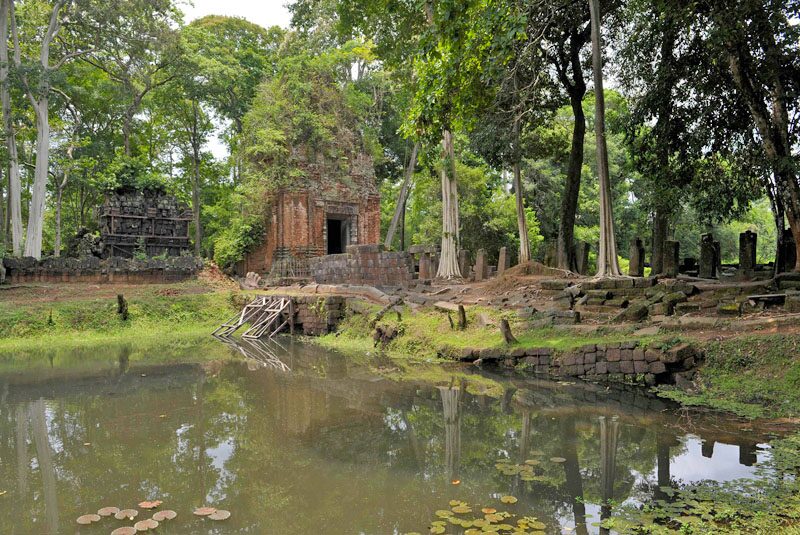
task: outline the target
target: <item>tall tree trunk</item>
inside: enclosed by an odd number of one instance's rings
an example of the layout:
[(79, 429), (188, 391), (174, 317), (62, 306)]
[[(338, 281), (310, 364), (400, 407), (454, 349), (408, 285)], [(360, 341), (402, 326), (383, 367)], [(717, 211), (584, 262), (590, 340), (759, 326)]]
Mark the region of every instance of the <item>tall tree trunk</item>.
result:
[(412, 152), (406, 170), (403, 183), (399, 195), (397, 204), (389, 227), (385, 239), (384, 245), (387, 250), (391, 249), (400, 219), (404, 217), (405, 208), (411, 181), (414, 174), (418, 151), (420, 147), (420, 143), (416, 142), (413, 147)]
[(530, 246), (530, 242), (528, 234), (528, 226), (524, 204), (522, 187), (520, 163), (515, 161), (513, 168), (514, 184), (516, 203), (518, 230), (520, 240), (519, 261), (520, 264), (529, 262), (531, 258)]
[(520, 161), (521, 155), (519, 150), (520, 136), (520, 122), (519, 118), (515, 118), (513, 128), (514, 145), (515, 153), (513, 168), (513, 187), (515, 191), (516, 210), (520, 245), (518, 262), (522, 264), (530, 261), (530, 241), (528, 235), (528, 227), (524, 204)]
[(652, 254), (651, 259), (651, 275), (656, 275), (663, 272), (664, 252), (664, 245), (668, 235), (668, 224), (669, 218), (668, 211), (664, 208), (657, 208), (654, 215), (653, 226)]
[(5, 184), (2, 178), (2, 174), (0, 171), (0, 251), (5, 252), (7, 246), (6, 233), (6, 223), (5, 208), (6, 204), (5, 191)]
[(53, 257), (59, 257), (60, 255), (62, 238), (62, 209), (63, 189), (64, 181), (57, 187), (56, 202), (55, 225), (55, 232), (53, 252)]
[(49, 139), (50, 129), (48, 111), (48, 96), (43, 96), (38, 99), (36, 107), (37, 140), (36, 145), (36, 161), (32, 194), (30, 203), (28, 223), (25, 247), (25, 256), (40, 259), (42, 254), (42, 242), (46, 189), (48, 178), (49, 156)]
[[(787, 220), (795, 241), (797, 261), (793, 271), (800, 271), (800, 186), (794, 166), (789, 130), (789, 118), (786, 103), (786, 95), (780, 73), (782, 63), (774, 35), (767, 31), (766, 36), (765, 51), (766, 67), (760, 70), (768, 84), (767, 93), (763, 98), (756, 88), (760, 82), (754, 81), (753, 62), (749, 52), (735, 42), (736, 35), (731, 34), (726, 44), (728, 56), (728, 66), (735, 84), (747, 105), (761, 138), (764, 151), (773, 173), (777, 193), (783, 204)], [(723, 12), (717, 12), (719, 23), (724, 26), (727, 14)]]
[(9, 161), (8, 168), (9, 189), (8, 196), (8, 212), (12, 249), (12, 255), (17, 256), (22, 255), (23, 237), (21, 197), (21, 185), (15, 131), (13, 124), (9, 83), (9, 52), (8, 48), (9, 28), (9, 23), (11, 16), (11, 0), (0, 0), (0, 54), (0, 103), (2, 110), (5, 138)]
[(201, 204), (200, 193), (201, 187), (200, 164), (200, 152), (198, 144), (194, 144), (193, 151), (193, 162), (194, 172), (192, 184), (192, 199), (193, 215), (195, 231), (195, 242), (194, 246), (195, 256), (200, 257), (202, 253), (202, 240), (203, 234), (201, 218)]
[(783, 270), (784, 258), (784, 241), (785, 219), (785, 209), (782, 201), (776, 189), (776, 183), (767, 177), (764, 181), (771, 208), (776, 229), (776, 247), (774, 263), (774, 275), (778, 275)]
[(602, 65), (603, 65), (601, 39), (600, 12), (599, 0), (589, 0), (589, 4), (591, 17), (594, 79), (595, 91), (595, 127), (598, 176), (600, 184), (600, 240), (597, 264), (597, 276), (621, 276), (617, 256), (611, 198), (612, 193), (610, 182), (605, 126), (605, 110)]
[(36, 160), (32, 195), (30, 203), (28, 223), (25, 247), (25, 256), (40, 259), (42, 254), (42, 240), (46, 191), (48, 178), (49, 156), (49, 136), (50, 130), (48, 112), (48, 100), (47, 96), (41, 96), (37, 102), (36, 109), (37, 138), (36, 145)]
[(455, 155), (452, 134), (448, 129), (443, 132), (442, 150), (443, 154), (441, 169), (442, 201), (442, 218), (443, 226), (440, 261), (437, 274), (438, 278), (446, 279), (461, 278), (461, 274), (458, 262), (459, 221), (458, 214), (458, 204), (457, 185), (455, 173)]
[(586, 130), (586, 120), (582, 105), (585, 88), (571, 91), (570, 101), (574, 118), (571, 148), (566, 176), (565, 188), (562, 199), (561, 214), (557, 243), (557, 265), (560, 269), (571, 270), (576, 269), (574, 249), (574, 228), (579, 198), (582, 169), (584, 158), (584, 145)]
[[(49, 77), (52, 70), (50, 66), (50, 46), (60, 28), (60, 10), (66, 0), (58, 0), (53, 5), (48, 26), (42, 39), (39, 61), (43, 72), (35, 94), (29, 85), (26, 75), (22, 77), (26, 92), (36, 116), (37, 137), (36, 144), (36, 160), (25, 247), (25, 256), (41, 259), (44, 209), (49, 168), (50, 131), (48, 106), (50, 86)], [(20, 49), (13, 0), (10, 4), (10, 22), (15, 52), (15, 62), (19, 67), (19, 53)]]

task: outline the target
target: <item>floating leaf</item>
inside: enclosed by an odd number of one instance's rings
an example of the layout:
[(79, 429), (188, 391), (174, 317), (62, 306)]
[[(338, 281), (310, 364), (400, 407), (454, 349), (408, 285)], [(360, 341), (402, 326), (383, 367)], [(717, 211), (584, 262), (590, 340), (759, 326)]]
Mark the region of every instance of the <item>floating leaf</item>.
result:
[(88, 515), (83, 515), (77, 518), (77, 523), (81, 525), (88, 525), (94, 522), (100, 521), (101, 517), (96, 514), (86, 514)]
[(104, 507), (97, 511), (97, 514), (103, 517), (107, 517), (109, 516), (116, 515), (120, 510), (119, 508), (111, 506), (112, 507)]
[(138, 505), (140, 508), (147, 509), (153, 509), (158, 507), (164, 502), (159, 500), (154, 500), (156, 501), (144, 501), (139, 503)]
[(147, 519), (138, 522), (133, 526), (138, 531), (145, 531), (159, 527), (159, 522), (152, 519)]
[(481, 512), (485, 514), (492, 514), (497, 512), (498, 511), (494, 508), (487, 507), (481, 509)]
[(133, 527), (127, 526), (125, 527), (121, 527), (114, 530), (111, 534), (112, 535), (136, 535), (137, 533), (137, 529)]
[(155, 513), (152, 518), (156, 521), (161, 522), (165, 520), (173, 520), (177, 515), (176, 511), (170, 510), (164, 510)]
[(209, 519), (217, 521), (225, 520), (230, 518), (231, 514), (228, 510), (218, 510), (208, 516)]
[(210, 515), (216, 511), (216, 508), (208, 507), (202, 507), (194, 510), (193, 514), (199, 516), (206, 516)]
[(431, 526), (430, 531), (431, 534), (436, 535), (440, 535), (445, 533), (446, 529), (445, 527), (441, 526)]
[(447, 518), (453, 515), (453, 513), (449, 510), (438, 510), (434, 513), (437, 517), (442, 518)]
[(540, 461), (538, 460), (533, 459), (529, 459), (525, 461), (526, 466), (527, 465), (532, 466), (540, 464)]
[(116, 519), (121, 520), (127, 519), (131, 520), (138, 516), (138, 511), (131, 509), (125, 509), (119, 511), (114, 515)]
[(454, 507), (453, 506), (452, 511), (455, 513), (464, 514), (472, 512), (472, 510), (469, 506), (465, 505), (458, 505)]
[(566, 459), (562, 457), (554, 457), (550, 458), (550, 461), (554, 463), (562, 463), (566, 462)]
[(463, 503), (457, 500), (451, 500), (450, 499), (449, 504), (451, 507), (456, 506), (464, 504)]
[(503, 503), (509, 504), (513, 504), (517, 502), (518, 500), (516, 497), (508, 495), (500, 497), (500, 501)]

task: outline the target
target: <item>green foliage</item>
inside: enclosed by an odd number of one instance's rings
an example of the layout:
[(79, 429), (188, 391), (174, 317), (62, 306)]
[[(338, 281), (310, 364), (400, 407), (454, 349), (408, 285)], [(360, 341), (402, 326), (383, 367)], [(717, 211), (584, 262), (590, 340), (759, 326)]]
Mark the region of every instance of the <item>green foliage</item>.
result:
[(235, 263), (243, 259), (245, 255), (258, 245), (263, 243), (265, 230), (262, 222), (258, 219), (251, 219), (244, 221), (236, 220), (229, 227), (219, 233), (214, 243), (214, 260), (222, 269), (231, 269)]
[(168, 185), (166, 178), (155, 170), (145, 156), (128, 156), (119, 151), (114, 160), (110, 162), (105, 171), (99, 176), (98, 181), (102, 190), (109, 192), (127, 192), (131, 191), (166, 192)]

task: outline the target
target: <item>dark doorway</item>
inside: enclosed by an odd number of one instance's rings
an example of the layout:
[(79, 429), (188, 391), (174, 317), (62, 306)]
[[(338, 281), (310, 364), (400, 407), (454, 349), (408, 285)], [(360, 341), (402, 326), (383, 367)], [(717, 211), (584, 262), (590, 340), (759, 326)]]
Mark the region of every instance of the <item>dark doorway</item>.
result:
[(327, 254), (339, 254), (343, 253), (345, 249), (344, 230), (344, 221), (336, 219), (327, 219)]

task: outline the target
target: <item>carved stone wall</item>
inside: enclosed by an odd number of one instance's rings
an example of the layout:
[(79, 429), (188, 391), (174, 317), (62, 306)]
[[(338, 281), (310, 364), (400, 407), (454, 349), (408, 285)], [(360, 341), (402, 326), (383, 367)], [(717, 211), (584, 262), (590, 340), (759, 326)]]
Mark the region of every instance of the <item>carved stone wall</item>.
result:
[(127, 192), (108, 194), (98, 210), (98, 215), (101, 237), (105, 246), (103, 257), (119, 256), (129, 258), (139, 249), (149, 256), (179, 256), (185, 251), (189, 250), (189, 227), (192, 217), (190, 209), (173, 196), (152, 192)]

